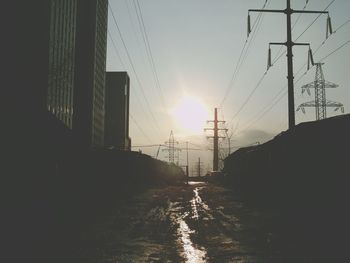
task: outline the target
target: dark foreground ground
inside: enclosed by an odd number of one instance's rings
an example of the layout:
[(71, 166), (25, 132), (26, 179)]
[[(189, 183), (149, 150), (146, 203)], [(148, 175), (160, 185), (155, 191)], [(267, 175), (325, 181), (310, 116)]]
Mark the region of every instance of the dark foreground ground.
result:
[(279, 217), (276, 213), (268, 212), (262, 213), (255, 209), (248, 207), (236, 198), (231, 191), (215, 185), (191, 181), (189, 186), (173, 186), (160, 189), (152, 189), (129, 200), (116, 202), (116, 207), (110, 210), (108, 214), (99, 218), (88, 228), (82, 231), (81, 240), (76, 252), (80, 262), (243, 262), (312, 262), (306, 258), (302, 258), (296, 250), (297, 244), (285, 244), (280, 237)]

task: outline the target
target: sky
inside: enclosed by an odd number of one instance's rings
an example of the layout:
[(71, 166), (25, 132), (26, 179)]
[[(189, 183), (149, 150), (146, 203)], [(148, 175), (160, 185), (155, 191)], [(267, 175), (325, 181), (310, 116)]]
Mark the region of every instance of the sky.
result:
[[(286, 38), (286, 17), (282, 14), (267, 14), (259, 16), (255, 13), (251, 13), (252, 32), (247, 39), (247, 19), (248, 9), (263, 7), (265, 0), (137, 0), (109, 0), (107, 59), (107, 71), (128, 71), (130, 78), (131, 88), (130, 109), (130, 134), (133, 146), (144, 146), (164, 144), (172, 130), (179, 147), (184, 149), (186, 140), (191, 143), (189, 157), (191, 167), (200, 157), (203, 162), (203, 170), (210, 170), (212, 163), (212, 140), (206, 138), (211, 135), (210, 131), (204, 132), (204, 128), (213, 126), (204, 120), (214, 120), (214, 108), (218, 108), (219, 119), (227, 122), (220, 127), (228, 129), (228, 136), (231, 136), (231, 152), (239, 147), (265, 142), (288, 128), (288, 107), (287, 96), (283, 96), (287, 88), (285, 47), (271, 46), (272, 60), (281, 55), (265, 75), (269, 42), (284, 42)], [(316, 63), (346, 42), (350, 40), (350, 0), (309, 0), (306, 10), (323, 10), (331, 3), (329, 9), (333, 30), (339, 29), (325, 41), (327, 16), (323, 15), (296, 41), (310, 43)], [(324, 60), (323, 70), (326, 80), (338, 84), (338, 88), (327, 91), (327, 99), (343, 103), (346, 113), (350, 113), (350, 43)], [(315, 76), (315, 66), (308, 71), (306, 67), (308, 47), (294, 47), (295, 103), (296, 107), (304, 102), (314, 100), (313, 96), (301, 93), (301, 86), (312, 82)], [(318, 16), (313, 14), (293, 14), (293, 39), (295, 40)], [(166, 161), (166, 153), (161, 146), (157, 157), (158, 146), (132, 148)], [(296, 112), (296, 123), (315, 120), (315, 109), (306, 107), (306, 113)], [(284, 9), (287, 1), (271, 0), (267, 2), (267, 9)], [(291, 0), (293, 9), (304, 9), (306, 0)], [(222, 149), (222, 158), (228, 151), (227, 139), (220, 142)], [(183, 150), (179, 154), (180, 164), (185, 164), (187, 151)], [(342, 113), (328, 108), (328, 117)], [(151, 57), (147, 52), (147, 39), (151, 52)], [(147, 35), (142, 34), (142, 21)]]

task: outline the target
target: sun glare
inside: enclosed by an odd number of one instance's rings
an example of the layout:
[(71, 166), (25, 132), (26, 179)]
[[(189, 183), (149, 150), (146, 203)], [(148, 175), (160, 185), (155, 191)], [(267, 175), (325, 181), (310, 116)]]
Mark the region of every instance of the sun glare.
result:
[(172, 111), (172, 115), (175, 119), (178, 126), (182, 129), (188, 132), (195, 133), (199, 133), (203, 132), (203, 129), (208, 118), (208, 111), (206, 107), (203, 102), (198, 99), (194, 97), (187, 96), (182, 98)]

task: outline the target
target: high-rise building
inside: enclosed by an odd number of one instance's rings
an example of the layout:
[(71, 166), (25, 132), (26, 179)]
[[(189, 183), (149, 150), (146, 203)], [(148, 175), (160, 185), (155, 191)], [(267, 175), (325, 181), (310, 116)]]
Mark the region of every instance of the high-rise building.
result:
[(129, 109), (130, 87), (130, 80), (127, 72), (107, 72), (106, 76), (105, 117), (105, 146), (123, 150), (130, 150), (131, 145), (131, 141), (129, 137)]
[(50, 6), (49, 45), (49, 50), (48, 55), (49, 63), (47, 99), (46, 102), (48, 110), (52, 113), (69, 128), (72, 128), (73, 110), (73, 96), (75, 60), (75, 38), (77, 2), (76, 0), (50, 0)]
[(104, 119), (105, 81), (106, 59), (107, 28), (108, 0), (77, 0), (76, 46), (75, 55), (75, 70), (73, 116), (73, 129), (75, 133), (82, 141), (86, 146), (103, 146), (104, 142)]
[(12, 89), (20, 116), (28, 115), (24, 120), (35, 126), (33, 119), (38, 126), (45, 124), (40, 118), (42, 112), (46, 116), (48, 110), (68, 128), (73, 130), (82, 143), (87, 146), (102, 146), (104, 142), (104, 100), (106, 56), (107, 28), (108, 0), (47, 0), (23, 5), (31, 15), (22, 11), (23, 21), (29, 21), (25, 26), (16, 28), (20, 37), (16, 42), (19, 46), (17, 54), (21, 59), (21, 63), (16, 63), (17, 71), (25, 71), (24, 77), (14, 79), (16, 89)]

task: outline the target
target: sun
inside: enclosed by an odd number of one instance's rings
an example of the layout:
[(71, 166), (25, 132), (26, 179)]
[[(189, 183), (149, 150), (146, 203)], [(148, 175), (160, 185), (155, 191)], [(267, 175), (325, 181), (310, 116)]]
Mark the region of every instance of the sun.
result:
[(207, 108), (203, 102), (199, 99), (195, 97), (189, 96), (184, 96), (179, 102), (172, 110), (171, 113), (179, 127), (184, 130), (191, 133), (199, 133), (203, 132), (204, 127), (209, 115)]

